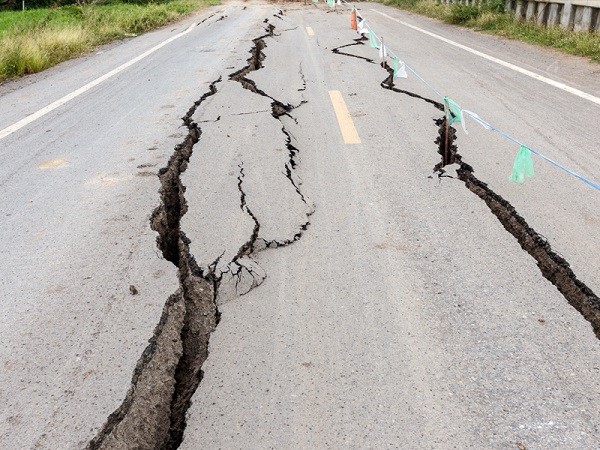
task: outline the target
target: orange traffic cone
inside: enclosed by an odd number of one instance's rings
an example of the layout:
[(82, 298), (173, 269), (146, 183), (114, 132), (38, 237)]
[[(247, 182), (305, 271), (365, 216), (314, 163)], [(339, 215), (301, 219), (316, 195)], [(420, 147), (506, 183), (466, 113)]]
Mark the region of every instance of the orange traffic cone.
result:
[(350, 23), (351, 27), (353, 30), (357, 30), (357, 16), (356, 11), (354, 8), (351, 13)]

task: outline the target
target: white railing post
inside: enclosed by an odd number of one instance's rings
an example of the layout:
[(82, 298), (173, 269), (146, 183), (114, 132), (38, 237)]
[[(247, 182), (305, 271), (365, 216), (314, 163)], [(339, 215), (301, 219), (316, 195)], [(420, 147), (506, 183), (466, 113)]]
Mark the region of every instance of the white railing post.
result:
[(524, 17), (524, 6), (525, 8), (524, 0), (516, 0), (515, 16), (519, 19), (523, 19)]
[(536, 21), (538, 25), (546, 25), (548, 14), (548, 3), (546, 2), (539, 2), (537, 6)]
[(559, 24), (560, 16), (560, 4), (556, 3), (552, 3), (551, 2), (548, 16), (547, 25), (553, 27), (558, 25)]
[(586, 6), (579, 6), (575, 16), (574, 31), (581, 32), (586, 31), (590, 31), (592, 24), (592, 11), (593, 13), (592, 7)]
[(567, 29), (572, 29), (574, 18), (574, 8), (570, 1), (568, 1), (564, 4), (563, 8), (560, 21), (560, 27)]

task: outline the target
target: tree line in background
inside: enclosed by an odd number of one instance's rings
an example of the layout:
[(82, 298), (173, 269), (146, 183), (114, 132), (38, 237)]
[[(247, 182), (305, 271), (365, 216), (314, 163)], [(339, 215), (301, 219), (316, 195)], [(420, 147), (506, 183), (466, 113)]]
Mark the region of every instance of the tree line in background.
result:
[[(53, 7), (57, 7), (76, 4), (76, 5), (93, 4), (124, 3), (137, 4), (144, 5), (150, 3), (155, 3), (155, 4), (168, 2), (168, 0), (25, 0), (25, 7), (28, 9)], [(22, 0), (0, 0), (0, 10), (16, 10), (22, 8)]]

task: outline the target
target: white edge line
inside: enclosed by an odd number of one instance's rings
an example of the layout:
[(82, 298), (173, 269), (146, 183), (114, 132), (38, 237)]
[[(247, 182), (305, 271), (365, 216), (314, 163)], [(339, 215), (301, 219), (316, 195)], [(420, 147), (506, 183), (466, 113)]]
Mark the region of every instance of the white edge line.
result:
[(600, 98), (594, 96), (560, 82), (551, 79), (510, 63), (489, 55), (433, 33), (410, 24), (390, 16), (375, 9), (370, 10), (403, 25), (449, 44), (493, 62), (540, 81), (572, 94), (600, 105)]
[(185, 30), (174, 36), (160, 43), (129, 61), (121, 65), (107, 73), (59, 99), (34, 113), (31, 114), (4, 129), (0, 130), (0, 140), (8, 136), (63, 105), (82, 94), (112, 77), (145, 58), (156, 51), (193, 30), (197, 24), (193, 23)]

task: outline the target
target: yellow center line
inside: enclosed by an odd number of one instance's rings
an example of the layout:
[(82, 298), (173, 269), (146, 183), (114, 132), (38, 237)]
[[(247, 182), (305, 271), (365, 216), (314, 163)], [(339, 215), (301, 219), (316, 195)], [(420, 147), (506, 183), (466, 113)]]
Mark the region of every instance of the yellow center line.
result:
[(61, 168), (66, 166), (67, 162), (63, 159), (62, 158), (58, 158), (52, 160), (46, 161), (38, 165), (38, 169), (42, 170), (51, 169)]
[(345, 144), (360, 144), (361, 140), (355, 127), (342, 95), (340, 91), (329, 91), (330, 98), (336, 115), (341, 133)]
[(306, 30), (308, 35), (310, 36), (314, 36), (315, 34), (314, 30), (310, 26), (306, 26)]

